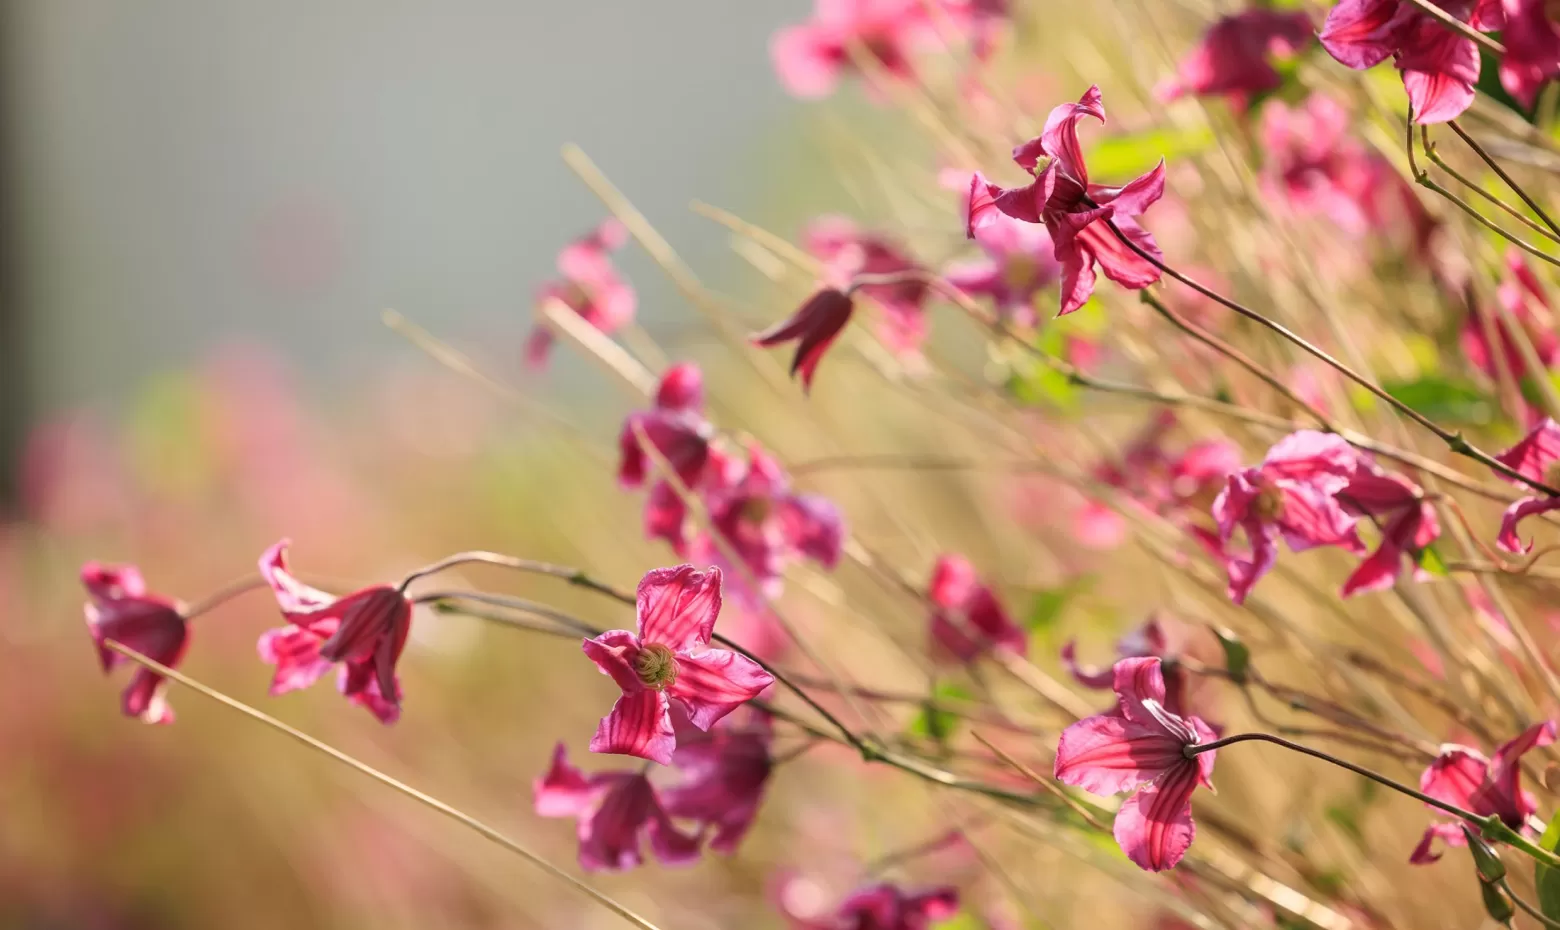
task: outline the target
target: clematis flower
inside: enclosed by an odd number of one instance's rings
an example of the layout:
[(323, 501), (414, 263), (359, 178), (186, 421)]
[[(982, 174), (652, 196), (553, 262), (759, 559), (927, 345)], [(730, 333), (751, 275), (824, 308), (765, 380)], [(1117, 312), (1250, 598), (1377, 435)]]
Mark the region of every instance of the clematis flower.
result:
[(851, 47), (860, 46), (890, 76), (901, 79), (913, 77), (912, 56), (914, 49), (927, 35), (931, 23), (920, 0), (816, 0), (813, 17), (805, 23), (777, 31), (770, 43), (771, 58), (783, 86), (797, 98), (822, 98), (833, 92), (842, 74), (856, 69)]
[(682, 832), (672, 821), (658, 792), (643, 773), (621, 771), (588, 775), (569, 764), (563, 743), (557, 744), (549, 769), (533, 782), (534, 809), (540, 817), (576, 818), (580, 867), (587, 872), (628, 870), (642, 864), (642, 838), (648, 833), (652, 853), (664, 865), (682, 865), (698, 859), (701, 837)]
[(289, 626), (268, 631), (258, 640), (257, 649), (263, 661), (276, 666), (270, 689), (272, 696), (311, 686), (333, 665), (338, 666), (338, 691), (354, 703), (369, 709), (382, 723), (394, 723), (400, 716), (401, 693), (396, 668), (410, 630), (413, 606), (404, 593), (392, 585), (376, 585), (339, 597), (308, 587), (290, 574), (285, 554), (291, 540), (283, 539), (265, 551), (259, 561), (260, 573), (272, 589)]
[[(610, 334), (634, 319), (637, 303), (635, 291), (621, 276), (611, 262), (609, 253), (621, 247), (627, 240), (627, 230), (617, 219), (608, 218), (592, 231), (564, 248), (557, 256), (557, 269), (562, 279), (544, 284), (537, 293), (537, 305), (551, 299), (561, 301), (588, 323), (604, 333)], [(533, 329), (527, 345), (527, 360), (532, 367), (540, 367), (545, 364), (554, 339), (550, 330), (543, 324)]]
[[(823, 263), (823, 281), (852, 295), (859, 292), (884, 310), (876, 327), (879, 336), (891, 350), (901, 355), (915, 355), (926, 338), (926, 316), (924, 306), (930, 291), (921, 266), (901, 243), (886, 235), (861, 229), (847, 217), (827, 215), (816, 218), (808, 224), (802, 236), (804, 248)], [(857, 276), (890, 276), (902, 278), (891, 283), (868, 283), (856, 286)]]
[[(1172, 713), (1185, 715), (1187, 709), (1186, 696), (1188, 677), (1184, 669), (1177, 661), (1182, 653), (1180, 638), (1172, 636), (1169, 623), (1156, 612), (1140, 626), (1120, 638), (1115, 646), (1119, 659), (1153, 657), (1161, 660), (1161, 673), (1166, 689), (1165, 708)], [(1098, 690), (1113, 689), (1115, 682), (1114, 667), (1081, 666), (1076, 659), (1076, 640), (1070, 640), (1061, 647), (1060, 656), (1063, 665), (1077, 682), (1087, 688)]]
[(1272, 61), (1294, 58), (1311, 40), (1314, 34), (1310, 18), (1303, 12), (1286, 12), (1254, 6), (1239, 13), (1223, 17), (1213, 24), (1198, 44), (1179, 64), (1177, 76), (1155, 88), (1156, 96), (1165, 102), (1189, 93), (1199, 96), (1227, 96), (1235, 107), (1244, 109), (1256, 96), (1278, 89), (1283, 81)]
[(617, 629), (583, 641), (583, 652), (622, 689), (623, 693), (591, 739), (591, 752), (627, 754), (663, 764), (670, 764), (676, 744), (670, 713), (670, 700), (678, 700), (693, 725), (703, 731), (774, 682), (771, 676), (745, 655), (709, 646), (721, 605), (721, 573), (717, 567), (702, 572), (687, 564), (678, 567), (651, 570), (640, 582), (637, 594), (638, 633)]
[(831, 911), (812, 897), (813, 888), (803, 888), (798, 878), (790, 883), (798, 891), (807, 891), (806, 900), (798, 900), (805, 896), (783, 888), (780, 893), (780, 903), (793, 930), (928, 930), (934, 923), (954, 916), (960, 906), (957, 890), (946, 886), (909, 892), (889, 883), (874, 884), (858, 889)]
[(1013, 160), (1035, 178), (1027, 187), (1005, 189), (986, 181), (978, 172), (972, 177), (966, 214), (966, 233), (971, 239), (999, 213), (1030, 223), (1043, 223), (1051, 235), (1056, 260), (1061, 264), (1062, 297), (1059, 314), (1071, 313), (1086, 302), (1094, 289), (1096, 264), (1107, 277), (1128, 289), (1141, 289), (1160, 279), (1159, 268), (1124, 245), (1110, 228), (1110, 223), (1154, 260), (1163, 259), (1154, 238), (1134, 220), (1164, 194), (1164, 162), (1122, 188), (1091, 184), (1077, 135), (1077, 123), (1088, 116), (1106, 122), (1099, 87), (1091, 86), (1076, 104), (1065, 104), (1052, 110), (1041, 136), (1014, 149)]
[[(1176, 453), (1166, 442), (1177, 421), (1173, 414), (1164, 410), (1151, 419), (1125, 447), (1117, 458), (1104, 460), (1093, 468), (1094, 479), (1125, 493), (1147, 511), (1182, 526), (1203, 542), (1207, 532), (1193, 522), (1194, 512), (1205, 512), (1228, 475), (1240, 469), (1240, 451), (1234, 444), (1222, 439), (1197, 441)], [(1128, 527), (1123, 517), (1103, 503), (1088, 500), (1074, 518), (1074, 534), (1082, 542), (1095, 548), (1113, 548), (1126, 540)]]
[[(1500, 462), (1527, 478), (1555, 487), (1560, 480), (1560, 469), (1555, 466), (1560, 460), (1560, 424), (1546, 417), (1512, 448), (1494, 457)], [(1517, 534), (1517, 529), (1521, 521), (1530, 516), (1547, 512), (1560, 508), (1560, 498), (1537, 495), (1522, 498), (1510, 505), (1504, 513), (1496, 544), (1508, 552), (1529, 552), (1532, 548), (1531, 541), (1523, 542)], [(1515, 479), (1500, 475), (1503, 479), (1516, 483)]]
[[(642, 487), (649, 469), (648, 457), (640, 442), (641, 433), (675, 471), (684, 486), (691, 489), (699, 486), (709, 458), (714, 429), (704, 415), (704, 395), (702, 373), (693, 363), (680, 363), (668, 369), (660, 381), (652, 410), (632, 413), (625, 422), (619, 438), (620, 455), (619, 484), (627, 488)], [(663, 480), (656, 483), (647, 502), (645, 519), (647, 536), (667, 539), (676, 548), (682, 546), (686, 507), (669, 482)]]
[(824, 354), (849, 321), (854, 311), (854, 303), (849, 293), (826, 287), (816, 292), (789, 318), (762, 332), (751, 337), (754, 344), (764, 347), (771, 347), (794, 341), (798, 344), (789, 373), (794, 377), (799, 373), (805, 390), (809, 390), (818, 365)]
[[(1515, 326), (1529, 341), (1539, 362), (1547, 369), (1560, 363), (1560, 335), (1556, 335), (1551, 305), (1546, 292), (1519, 249), (1509, 247), (1505, 256), (1505, 274), (1495, 294), (1501, 311), (1486, 322), (1478, 312), (1469, 312), (1460, 334), (1460, 341), (1464, 354), (1472, 365), (1490, 378), (1500, 379), (1502, 364), (1508, 375), (1519, 382), (1531, 373), (1524, 354), (1517, 346)], [(1489, 339), (1490, 332), (1494, 334), (1500, 345), (1498, 356)]]
[(932, 605), (929, 627), (935, 654), (968, 664), (994, 648), (1024, 655), (1027, 651), (1027, 635), (1013, 620), (992, 589), (980, 581), (972, 564), (961, 554), (945, 554), (939, 557), (934, 567), (927, 596)]
[[(1479, 815), (1497, 815), (1506, 826), (1529, 835), (1533, 832), (1528, 822), (1538, 807), (1535, 796), (1521, 787), (1520, 758), (1530, 750), (1553, 743), (1556, 737), (1556, 723), (1551, 720), (1533, 726), (1498, 748), (1492, 761), (1475, 749), (1457, 744), (1443, 744), (1436, 758), (1421, 776), (1420, 789), (1424, 794)], [(1416, 865), (1437, 861), (1441, 855), (1433, 850), (1433, 841), (1438, 837), (1448, 846), (1463, 846), (1466, 842), (1460, 821), (1455, 823), (1439, 822), (1429, 826), (1408, 860)]]
[(944, 273), (945, 280), (969, 295), (992, 298), (1000, 317), (1025, 330), (1036, 328), (1039, 322), (1034, 303), (1035, 295), (1055, 283), (1060, 273), (1050, 236), (1043, 226), (1019, 221), (1003, 215), (999, 215), (975, 231), (975, 240), (984, 253), (983, 258), (953, 264)]
[[(1356, 70), (1365, 70), (1391, 57), (1402, 76), (1417, 124), (1445, 122), (1458, 117), (1472, 104), (1481, 66), (1478, 47), (1473, 41), (1454, 32), (1406, 0), (1341, 0), (1329, 13), (1319, 36), (1322, 46), (1341, 63)], [(1441, 9), (1461, 21), (1480, 29), (1486, 11), (1494, 12), (1493, 0), (1433, 0)]]
[[(177, 668), (187, 650), (190, 638), (182, 607), (172, 599), (148, 593), (141, 573), (134, 565), (108, 565), (89, 561), (82, 566), (80, 577), (89, 597), (83, 612), (105, 674), (128, 660), (104, 645), (112, 640), (169, 668)], [(122, 695), (123, 714), (156, 724), (172, 723), (176, 717), (164, 698), (165, 678), (149, 669), (138, 665)]]
[(768, 714), (753, 713), (747, 721), (735, 725), (731, 716), (705, 733), (689, 726), (677, 733), (678, 745), (671, 762), (681, 776), (678, 783), (661, 791), (663, 806), (671, 816), (697, 822), (702, 835), (705, 828), (714, 828), (709, 848), (725, 854), (733, 854), (753, 822), (774, 764), (771, 754), (772, 728)]
[(1188, 758), (1184, 749), (1215, 739), (1213, 732), (1199, 717), (1174, 714), (1165, 707), (1166, 693), (1160, 658), (1125, 658), (1115, 665), (1113, 676), (1119, 707), (1112, 712), (1087, 718), (1064, 729), (1058, 745), (1054, 775), (1060, 781), (1100, 796), (1134, 791), (1117, 812), (1113, 832), (1118, 843), (1131, 861), (1147, 871), (1161, 871), (1177, 865), (1195, 837), (1195, 826), (1191, 812), (1191, 797), (1198, 784), (1210, 789), (1215, 751)]
[[(1338, 546), (1359, 554), (1365, 553), (1351, 516), (1334, 496), (1352, 480), (1357, 466), (1357, 454), (1340, 437), (1302, 429), (1273, 445), (1261, 465), (1230, 475), (1212, 507), (1229, 579), (1228, 594), (1235, 603), (1243, 603), (1252, 586), (1275, 564), (1279, 536), (1296, 552), (1319, 546)], [(1242, 554), (1230, 549), (1236, 529), (1244, 531), (1250, 552)]]
[[(786, 565), (800, 556), (808, 558), (828, 569), (834, 569), (843, 551), (845, 528), (837, 506), (823, 496), (795, 493), (790, 489), (789, 478), (777, 462), (755, 442), (749, 444), (746, 463), (735, 459), (706, 483), (706, 502), (713, 526), (761, 587), (756, 593), (741, 578), (733, 590), (748, 607), (757, 606), (764, 598), (778, 597)], [(725, 562), (727, 553), (707, 536), (698, 536), (690, 547), (696, 558)]]
[(1440, 527), (1434, 507), (1424, 499), (1423, 489), (1402, 475), (1387, 473), (1372, 465), (1362, 464), (1337, 496), (1345, 511), (1356, 517), (1370, 517), (1377, 523), (1382, 539), (1377, 549), (1360, 564), (1344, 583), (1340, 597), (1391, 587), (1401, 574), (1405, 560), (1414, 566), (1415, 580), (1425, 581), (1428, 576), (1416, 563), (1421, 552), (1440, 535)]
[(1560, 74), (1560, 27), (1557, 23), (1553, 4), (1545, 0), (1501, 0), (1498, 14), (1488, 17), (1504, 22), (1484, 22), (1485, 28), (1501, 28), (1501, 41), (1507, 51), (1500, 64), (1499, 74), (1503, 87), (1526, 108), (1534, 107), (1539, 90), (1545, 82)]

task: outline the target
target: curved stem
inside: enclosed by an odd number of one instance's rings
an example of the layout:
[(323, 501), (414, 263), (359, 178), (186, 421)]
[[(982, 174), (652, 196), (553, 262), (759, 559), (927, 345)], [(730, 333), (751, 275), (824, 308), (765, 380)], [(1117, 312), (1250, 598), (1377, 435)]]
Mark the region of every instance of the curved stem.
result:
[(476, 563), (493, 565), (531, 574), (539, 574), (561, 579), (574, 586), (581, 587), (607, 596), (626, 604), (635, 604), (635, 596), (593, 578), (578, 569), (486, 551), (473, 550), (453, 554), (412, 572), (399, 584), (399, 590), (403, 592), (415, 581), (459, 565)]
[(189, 621), (216, 608), (237, 597), (252, 590), (267, 587), (267, 583), (263, 578), (256, 576), (248, 576), (230, 582), (196, 602), (183, 608), (181, 614), (184, 620)]
[(1500, 879), (1499, 884), (1500, 888), (1515, 905), (1543, 926), (1549, 928), (1560, 928), (1560, 921), (1556, 921), (1548, 917), (1540, 910), (1515, 893), (1506, 879)]

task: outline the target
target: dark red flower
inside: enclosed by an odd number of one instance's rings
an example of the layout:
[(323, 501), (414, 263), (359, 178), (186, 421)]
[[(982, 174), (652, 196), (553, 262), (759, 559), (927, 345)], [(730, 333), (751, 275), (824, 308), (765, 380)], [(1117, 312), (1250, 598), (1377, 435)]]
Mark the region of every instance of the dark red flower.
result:
[[(1557, 724), (1551, 720), (1533, 726), (1498, 748), (1492, 761), (1475, 749), (1457, 744), (1443, 744), (1436, 758), (1421, 776), (1420, 790), (1425, 794), (1479, 815), (1496, 815), (1509, 828), (1531, 835), (1529, 819), (1538, 809), (1537, 798), (1521, 787), (1521, 757), (1532, 749), (1549, 745), (1556, 740)], [(1447, 846), (1462, 846), (1466, 843), (1461, 824), (1441, 822), (1429, 827), (1411, 855), (1409, 862), (1422, 864), (1439, 860), (1440, 854), (1433, 851), (1433, 840), (1438, 836)]]
[[(1116, 457), (1104, 460), (1093, 469), (1095, 479), (1123, 492), (1138, 506), (1198, 534), (1205, 530), (1194, 523), (1194, 518), (1206, 519), (1206, 511), (1228, 476), (1240, 469), (1240, 450), (1233, 443), (1221, 439), (1197, 441), (1177, 451), (1167, 441), (1177, 422), (1173, 414), (1164, 410), (1149, 420)], [(1127, 539), (1126, 519), (1103, 503), (1088, 500), (1074, 517), (1074, 535), (1084, 544), (1096, 548), (1112, 548)]]
[[(609, 258), (609, 253), (621, 247), (627, 240), (627, 230), (617, 219), (608, 218), (592, 231), (564, 248), (558, 255), (557, 268), (562, 280), (546, 283), (539, 289), (536, 299), (538, 305), (548, 300), (560, 300), (592, 326), (609, 334), (631, 321), (636, 311), (637, 299), (634, 290), (620, 275)], [(544, 324), (534, 328), (527, 346), (527, 360), (534, 368), (545, 364), (553, 339), (551, 332)]]
[(799, 373), (805, 389), (809, 390), (817, 367), (826, 351), (849, 321), (854, 311), (854, 304), (850, 295), (840, 290), (826, 287), (814, 293), (791, 317), (752, 337), (754, 344), (765, 347), (771, 347), (794, 341), (798, 344), (790, 371), (793, 376)]
[[(704, 397), (702, 374), (693, 363), (680, 363), (668, 369), (659, 384), (653, 409), (632, 413), (625, 421), (619, 440), (620, 454), (619, 483), (626, 488), (641, 487), (650, 471), (648, 457), (639, 438), (641, 433), (673, 469), (684, 488), (695, 489), (701, 484), (703, 472), (710, 457), (710, 442), (716, 432), (703, 413)], [(667, 539), (679, 552), (684, 542), (685, 505), (670, 483), (662, 479), (653, 486), (646, 504), (645, 524), (648, 537)]]
[(950, 886), (907, 892), (892, 884), (882, 883), (859, 888), (837, 907), (830, 910), (817, 901), (793, 901), (791, 895), (782, 890), (779, 903), (793, 930), (928, 930), (934, 923), (954, 916), (959, 906), (958, 892)]
[(581, 869), (588, 871), (616, 871), (634, 868), (642, 863), (642, 837), (648, 832), (652, 852), (663, 865), (680, 865), (694, 861), (699, 857), (700, 837), (681, 832), (671, 820), (656, 789), (642, 773), (621, 771), (587, 775), (568, 763), (564, 744), (557, 744), (549, 770), (533, 782), (535, 813), (545, 817), (571, 817), (576, 819)]
[(1072, 313), (1087, 301), (1094, 289), (1096, 265), (1114, 282), (1130, 289), (1141, 289), (1160, 279), (1160, 269), (1122, 243), (1110, 228), (1111, 224), (1147, 254), (1158, 260), (1163, 257), (1152, 236), (1134, 220), (1164, 194), (1164, 163), (1123, 187), (1108, 187), (1090, 182), (1077, 134), (1077, 123), (1087, 116), (1106, 122), (1099, 87), (1091, 86), (1077, 103), (1054, 108), (1041, 135), (1013, 150), (1014, 161), (1035, 179), (1024, 188), (1004, 189), (988, 182), (978, 173), (971, 178), (966, 231), (970, 238), (998, 212), (1028, 223), (1045, 223), (1053, 242), (1054, 256), (1061, 264), (1062, 296), (1060, 314)]
[(1258, 95), (1277, 89), (1283, 82), (1272, 60), (1292, 58), (1311, 41), (1314, 33), (1309, 16), (1303, 12), (1286, 12), (1259, 7), (1254, 7), (1217, 20), (1194, 49), (1179, 63), (1177, 77), (1155, 88), (1160, 100), (1171, 100), (1187, 93), (1203, 96), (1227, 96), (1235, 106), (1244, 108)]
[[(131, 565), (106, 565), (90, 561), (82, 566), (80, 578), (89, 598), (85, 606), (85, 618), (105, 674), (128, 660), (105, 646), (108, 641), (116, 642), (169, 668), (178, 667), (189, 645), (189, 631), (180, 606), (174, 600), (147, 592), (140, 570)], [(151, 723), (172, 723), (176, 717), (164, 698), (165, 678), (149, 669), (137, 666), (122, 696), (123, 714)]]
[(697, 822), (701, 836), (707, 827), (714, 829), (709, 848), (725, 854), (733, 854), (755, 818), (774, 763), (771, 754), (772, 728), (768, 714), (752, 713), (741, 723), (729, 716), (705, 733), (692, 726), (678, 728), (681, 719), (674, 715), (674, 727), (678, 729), (678, 744), (671, 760), (679, 775), (677, 783), (661, 790), (662, 803), (670, 816)]
[(288, 572), (285, 552), (291, 541), (283, 539), (268, 549), (260, 559), (260, 573), (270, 586), (290, 626), (265, 632), (257, 644), (262, 660), (277, 666), (270, 690), (274, 696), (311, 685), (333, 664), (339, 665), (338, 690), (355, 703), (365, 707), (384, 723), (394, 723), (399, 717), (401, 696), (396, 667), (410, 630), (412, 604), (403, 592), (391, 585), (375, 585), (338, 598), (303, 584)]
[(968, 663), (993, 649), (1003, 649), (1022, 655), (1027, 652), (1027, 638), (1023, 629), (1014, 622), (992, 589), (980, 581), (972, 564), (961, 554), (945, 554), (939, 557), (934, 567), (927, 595), (932, 605), (929, 627), (935, 655)]
[(1049, 234), (1044, 226), (1020, 221), (1004, 215), (999, 215), (975, 230), (975, 239), (985, 254), (981, 259), (956, 263), (944, 271), (944, 279), (969, 295), (991, 297), (1002, 318), (1023, 329), (1033, 329), (1039, 322), (1035, 306), (1035, 295), (1057, 282), (1060, 270)]
[[(1481, 14), (1486, 28), (1498, 28), (1502, 30), (1501, 40), (1506, 50), (1499, 69), (1502, 86), (1526, 107), (1533, 107), (1542, 84), (1560, 74), (1560, 25), (1556, 21), (1555, 7), (1550, 0), (1500, 0), (1499, 15), (1486, 16), (1481, 6)], [(1504, 22), (1490, 22), (1496, 18)]]
[[(804, 248), (823, 264), (822, 279), (827, 284), (864, 295), (883, 310), (875, 329), (881, 338), (897, 355), (915, 355), (926, 338), (926, 316), (924, 306), (930, 290), (924, 269), (903, 245), (888, 235), (862, 229), (847, 217), (828, 215), (816, 218), (809, 223), (802, 236)], [(859, 276), (894, 276), (893, 282), (855, 284)]]

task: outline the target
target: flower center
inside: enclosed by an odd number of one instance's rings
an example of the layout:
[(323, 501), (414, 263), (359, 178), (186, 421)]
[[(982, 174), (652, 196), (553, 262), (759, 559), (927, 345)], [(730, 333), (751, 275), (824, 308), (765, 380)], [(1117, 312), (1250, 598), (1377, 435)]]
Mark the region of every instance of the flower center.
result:
[(772, 503), (769, 498), (756, 496), (749, 498), (741, 504), (741, 522), (755, 524), (761, 524), (770, 516), (772, 509)]
[(635, 671), (643, 685), (652, 690), (663, 690), (676, 683), (677, 669), (673, 650), (664, 644), (656, 643), (644, 643), (634, 662)]
[(1550, 464), (1543, 472), (1543, 483), (1551, 487), (1560, 487), (1560, 459), (1555, 462)]
[(1004, 268), (1003, 280), (1007, 288), (1014, 292), (1023, 292), (1030, 288), (1037, 276), (1038, 266), (1032, 257), (1025, 255), (1015, 255), (1008, 259)]
[(1261, 489), (1252, 505), (1259, 518), (1264, 521), (1271, 522), (1278, 520), (1283, 516), (1285, 508), (1284, 499), (1282, 493), (1277, 487), (1267, 486)]

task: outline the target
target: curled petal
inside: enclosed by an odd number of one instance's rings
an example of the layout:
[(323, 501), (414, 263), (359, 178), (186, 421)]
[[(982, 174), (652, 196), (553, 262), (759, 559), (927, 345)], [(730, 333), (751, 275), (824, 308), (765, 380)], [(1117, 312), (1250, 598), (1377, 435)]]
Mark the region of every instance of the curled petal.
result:
[(1531, 540), (1524, 542), (1519, 536), (1517, 530), (1521, 521), (1530, 516), (1547, 512), (1560, 508), (1560, 498), (1529, 497), (1521, 499), (1509, 506), (1503, 514), (1501, 525), (1497, 538), (1497, 545), (1505, 551), (1525, 553), (1533, 549)]
[(135, 565), (109, 565), (91, 561), (82, 565), (80, 573), (81, 582), (92, 597), (103, 600), (115, 600), (141, 597), (146, 594), (146, 588), (142, 574)]
[(602, 719), (589, 745), (590, 752), (629, 755), (666, 765), (670, 763), (675, 746), (675, 737), (670, 718), (667, 698), (664, 692), (646, 690), (626, 694), (619, 698), (609, 714)]
[(1117, 812), (1113, 832), (1118, 843), (1130, 860), (1145, 870), (1157, 872), (1174, 867), (1184, 855), (1195, 837), (1195, 825), (1192, 817), (1190, 799), (1198, 780), (1197, 767), (1187, 760), (1154, 783), (1140, 789), (1125, 801)]
[(533, 781), (534, 810), (540, 817), (580, 817), (588, 812), (601, 792), (600, 786), (568, 762), (565, 745), (561, 742), (556, 745), (549, 768), (544, 774)]
[(677, 677), (666, 693), (684, 703), (691, 723), (700, 729), (707, 730), (722, 717), (757, 695), (774, 682), (772, 676), (751, 659), (732, 651), (714, 649), (695, 654), (680, 654), (676, 657)]
[(1106, 117), (1099, 88), (1095, 85), (1088, 88), (1076, 104), (1064, 104), (1053, 109), (1041, 134), (1041, 138), (1045, 152), (1061, 163), (1066, 173), (1079, 182), (1087, 184), (1087, 171), (1077, 133), (1077, 122), (1086, 117), (1092, 117), (1105, 124)]
[(638, 586), (637, 607), (640, 637), (644, 642), (665, 644), (676, 653), (708, 645), (721, 608), (721, 571), (715, 567), (700, 571), (689, 564), (675, 567), (652, 570), (645, 575)]
[(817, 367), (826, 351), (849, 321), (853, 313), (854, 305), (850, 295), (833, 288), (824, 288), (810, 297), (792, 317), (771, 328), (752, 337), (755, 344), (767, 347), (790, 341), (799, 343), (790, 369), (793, 376), (799, 374), (805, 388), (809, 389)]
[(303, 584), (290, 574), (287, 567), (286, 551), (292, 541), (283, 538), (263, 553), (259, 561), (260, 574), (272, 588), (282, 612), (287, 615), (312, 613), (336, 600), (333, 596)]
[(1133, 217), (1141, 215), (1152, 205), (1162, 198), (1164, 192), (1166, 167), (1165, 161), (1162, 157), (1158, 164), (1148, 172), (1129, 183), (1111, 196), (1109, 202), (1115, 206), (1117, 217)]
[(1400, 0), (1342, 0), (1330, 12), (1319, 35), (1320, 43), (1337, 60), (1350, 68), (1361, 70), (1374, 66), (1393, 54), (1398, 45), (1399, 36), (1413, 11)]
[(1420, 841), (1410, 855), (1409, 862), (1416, 865), (1432, 863), (1441, 859), (1441, 853), (1434, 851), (1432, 842), (1439, 837), (1445, 845), (1459, 847), (1467, 844), (1461, 825), (1452, 823), (1436, 823), (1427, 828)]
[(1086, 687), (1094, 689), (1104, 689), (1112, 687), (1115, 679), (1113, 669), (1096, 666), (1081, 666), (1076, 660), (1076, 640), (1070, 640), (1061, 647), (1060, 656), (1063, 665), (1077, 682)]
[(1530, 727), (1521, 734), (1498, 748), (1490, 765), (1486, 784), (1480, 798), (1487, 808), (1519, 826), (1537, 809), (1533, 797), (1521, 788), (1520, 758), (1532, 749), (1552, 744), (1556, 740), (1557, 726), (1554, 720), (1548, 720)]

